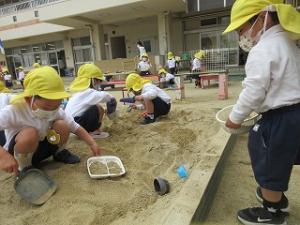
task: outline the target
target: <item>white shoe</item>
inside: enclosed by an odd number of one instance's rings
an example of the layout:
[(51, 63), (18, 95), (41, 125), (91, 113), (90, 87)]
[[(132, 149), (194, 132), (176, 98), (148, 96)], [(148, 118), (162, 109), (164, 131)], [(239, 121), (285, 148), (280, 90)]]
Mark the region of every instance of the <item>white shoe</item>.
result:
[(89, 134), (95, 139), (104, 139), (109, 137), (111, 135), (107, 132), (93, 132)]

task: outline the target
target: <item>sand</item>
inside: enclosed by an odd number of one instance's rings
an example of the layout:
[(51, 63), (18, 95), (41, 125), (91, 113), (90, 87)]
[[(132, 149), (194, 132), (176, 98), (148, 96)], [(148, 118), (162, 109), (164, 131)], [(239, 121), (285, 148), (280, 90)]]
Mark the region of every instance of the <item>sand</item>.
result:
[[(248, 136), (243, 134), (238, 140), (234, 148), (233, 148), (225, 165), (224, 172), (219, 186), (210, 212), (206, 221), (202, 223), (195, 222), (191, 225), (240, 225), (236, 218), (236, 212), (240, 209), (259, 206), (255, 196), (255, 192), (257, 185), (254, 178), (247, 149), (247, 144)], [(286, 194), (290, 202), (290, 215), (287, 219), (289, 225), (300, 225), (300, 197), (299, 193), (300, 171), (300, 167), (295, 165), (290, 182), (289, 189)]]
[[(30, 205), (19, 198), (13, 188), (14, 178), (7, 174), (0, 173), (0, 225), (38, 225), (42, 224), (53, 225), (95, 225), (120, 224), (124, 225), (143, 224), (146, 217), (154, 214), (158, 217), (174, 200), (184, 184), (184, 180), (180, 179), (175, 170), (181, 165), (187, 166), (189, 172), (193, 169), (193, 165), (201, 161), (204, 170), (212, 165), (214, 148), (211, 144), (215, 135), (220, 128), (219, 124), (215, 120), (215, 113), (221, 108), (234, 102), (241, 87), (240, 81), (231, 85), (231, 99), (223, 101), (217, 101), (217, 88), (202, 89), (194, 88), (193, 84), (188, 84), (186, 92), (187, 97), (186, 101), (174, 101), (169, 116), (161, 119), (156, 123), (145, 126), (139, 125), (139, 112), (126, 112), (127, 106), (118, 105), (119, 117), (113, 120), (104, 119), (104, 130), (111, 134), (111, 138), (96, 141), (104, 150), (103, 155), (115, 155), (121, 159), (126, 169), (126, 175), (120, 178), (96, 180), (91, 179), (87, 173), (86, 160), (91, 156), (91, 152), (83, 142), (77, 139), (71, 139), (67, 148), (81, 157), (81, 163), (76, 165), (66, 165), (50, 160), (42, 164), (42, 169), (53, 179), (57, 182), (59, 188), (54, 196), (42, 206), (36, 207)], [(158, 196), (153, 187), (153, 179), (158, 176), (167, 179), (171, 186), (171, 192), (164, 196)], [(170, 95), (175, 99), (175, 91), (169, 91)], [(111, 94), (120, 96), (120, 91)]]

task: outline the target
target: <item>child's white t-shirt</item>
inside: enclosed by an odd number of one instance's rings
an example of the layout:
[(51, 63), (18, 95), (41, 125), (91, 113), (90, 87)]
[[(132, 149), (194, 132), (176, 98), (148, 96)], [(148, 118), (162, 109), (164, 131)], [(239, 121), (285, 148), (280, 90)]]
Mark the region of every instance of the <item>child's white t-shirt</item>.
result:
[(141, 71), (149, 71), (151, 68), (151, 66), (149, 62), (148, 61), (144, 62), (145, 61), (140, 61), (138, 64), (138, 69)]
[(109, 102), (112, 98), (114, 98), (112, 95), (107, 92), (103, 91), (97, 91), (93, 89), (89, 88), (85, 90), (80, 92), (74, 93), (69, 100), (66, 106), (65, 110), (66, 114), (73, 117), (80, 116), (90, 107), (97, 104)]
[(12, 80), (12, 75), (10, 74), (6, 74), (5, 76), (4, 74), (4, 79), (5, 81), (9, 81)]
[(276, 25), (267, 30), (262, 36), (259, 42), (252, 49), (249, 53), (245, 69), (246, 73), (246, 77), (242, 84), (244, 88), (239, 96), (239, 98), (232, 111), (229, 117), (232, 122), (239, 124), (253, 111), (260, 113), (285, 106), (296, 104), (300, 102), (300, 49), (297, 47), (295, 42), (291, 40), (287, 34), (280, 25)]
[(21, 70), (18, 74), (18, 79), (21, 80), (25, 78), (25, 73), (22, 71)]
[(156, 98), (157, 97), (161, 98), (162, 100), (168, 104), (171, 103), (171, 97), (165, 92), (161, 89), (151, 83), (145, 83), (142, 89), (142, 93), (141, 95), (143, 98), (144, 99), (152, 100)]
[(138, 48), (139, 50), (140, 60), (142, 57), (142, 55), (146, 53), (146, 51), (144, 47), (143, 46), (139, 46)]
[(167, 62), (168, 66), (169, 69), (177, 67), (176, 66), (176, 62), (175, 58), (171, 58), (173, 59), (169, 59)]
[(10, 101), (10, 100), (13, 96), (13, 94), (7, 93), (0, 93), (0, 110), (4, 108), (5, 106), (9, 105)]
[(51, 128), (53, 121), (60, 120), (64, 120), (70, 127), (71, 133), (75, 133), (80, 126), (80, 125), (76, 123), (72, 117), (67, 116), (65, 112), (60, 108), (52, 121), (44, 120), (38, 118), (32, 113), (32, 109), (25, 102), (19, 104), (13, 105), (9, 105), (4, 108), (0, 109), (0, 130), (5, 130), (6, 142), (4, 146), (5, 149), (8, 150), (9, 144), (13, 137), (26, 127), (31, 127), (35, 128), (38, 132), (39, 137), (40, 141), (44, 140), (48, 133), (49, 128)]
[(200, 71), (201, 69), (201, 60), (197, 58), (194, 58), (192, 65), (192, 71)]
[(167, 82), (175, 78), (175, 76), (173, 74), (167, 73), (165, 78)]

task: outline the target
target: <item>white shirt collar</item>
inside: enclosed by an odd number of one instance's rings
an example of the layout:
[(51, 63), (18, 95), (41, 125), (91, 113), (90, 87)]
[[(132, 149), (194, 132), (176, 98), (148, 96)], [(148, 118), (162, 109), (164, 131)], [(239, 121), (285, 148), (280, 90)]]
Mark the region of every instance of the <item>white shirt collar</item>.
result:
[(267, 39), (275, 34), (282, 32), (284, 32), (284, 30), (280, 24), (276, 25), (270, 28), (266, 31), (264, 33), (261, 37), (261, 40), (266, 39)]

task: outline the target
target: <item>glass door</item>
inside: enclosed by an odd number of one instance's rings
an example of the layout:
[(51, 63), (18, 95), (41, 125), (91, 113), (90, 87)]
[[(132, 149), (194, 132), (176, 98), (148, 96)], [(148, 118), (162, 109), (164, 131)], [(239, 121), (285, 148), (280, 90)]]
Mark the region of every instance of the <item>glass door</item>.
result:
[(56, 69), (56, 70), (60, 75), (58, 63), (58, 58), (56, 50), (55, 52), (50, 52), (48, 53), (49, 61), (49, 65), (55, 69)]

